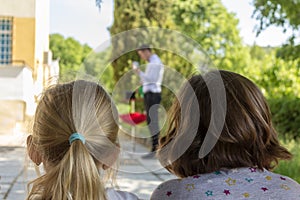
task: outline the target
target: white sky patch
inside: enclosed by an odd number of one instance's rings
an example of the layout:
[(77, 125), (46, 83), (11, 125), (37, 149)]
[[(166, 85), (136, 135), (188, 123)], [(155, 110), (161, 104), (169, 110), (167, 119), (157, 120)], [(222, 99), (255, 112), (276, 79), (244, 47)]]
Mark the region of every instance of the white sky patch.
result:
[(237, 18), (239, 19), (239, 23), (238, 27), (240, 31), (240, 34), (243, 39), (244, 43), (251, 45), (255, 43), (261, 46), (279, 46), (283, 44), (287, 39), (290, 34), (291, 36), (291, 30), (284, 34), (283, 32), (283, 28), (272, 26), (261, 32), (259, 36), (256, 38), (255, 27), (260, 24), (252, 16), (254, 9), (252, 5), (252, 0), (221, 0), (229, 12), (235, 13)]
[(50, 33), (59, 33), (67, 37), (72, 37), (79, 41), (83, 44), (85, 43), (94, 48), (95, 48), (110, 37), (109, 32), (107, 28), (112, 25), (113, 21), (113, 2), (108, 0), (104, 1), (100, 10), (96, 7), (95, 0), (50, 0)]

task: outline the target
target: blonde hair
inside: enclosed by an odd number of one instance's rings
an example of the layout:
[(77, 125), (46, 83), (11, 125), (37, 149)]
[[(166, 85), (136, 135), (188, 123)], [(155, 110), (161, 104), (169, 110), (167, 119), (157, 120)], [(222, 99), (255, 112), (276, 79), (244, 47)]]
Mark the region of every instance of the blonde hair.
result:
[[(44, 162), (46, 173), (28, 184), (33, 186), (27, 198), (31, 200), (37, 193), (42, 199), (77, 200), (88, 199), (99, 200), (97, 199), (106, 200), (106, 194), (103, 181), (101, 179), (97, 165), (104, 164), (109, 166), (112, 162), (110, 155), (117, 153), (119, 149), (116, 145), (117, 141), (118, 126), (117, 121), (117, 111), (109, 96), (101, 86), (95, 83), (81, 80), (69, 83), (56, 85), (45, 91), (37, 107), (34, 120), (32, 136), (33, 145), (42, 157)], [(85, 145), (81, 140), (76, 140), (69, 145), (69, 138), (71, 134), (76, 132), (82, 134), (85, 138)]]

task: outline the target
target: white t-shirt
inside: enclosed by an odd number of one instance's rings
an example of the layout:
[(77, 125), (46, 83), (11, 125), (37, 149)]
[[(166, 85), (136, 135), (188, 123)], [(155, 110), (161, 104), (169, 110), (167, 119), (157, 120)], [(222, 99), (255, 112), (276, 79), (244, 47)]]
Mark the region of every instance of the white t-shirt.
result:
[(106, 189), (107, 195), (108, 200), (138, 200), (139, 198), (135, 195), (129, 192), (122, 191), (116, 190), (115, 190), (112, 188), (108, 188)]

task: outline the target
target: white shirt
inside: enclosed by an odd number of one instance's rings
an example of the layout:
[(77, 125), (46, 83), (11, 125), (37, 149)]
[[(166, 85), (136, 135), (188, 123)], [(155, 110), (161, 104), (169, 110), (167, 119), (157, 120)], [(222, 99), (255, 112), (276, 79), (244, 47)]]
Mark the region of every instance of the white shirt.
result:
[(160, 59), (156, 54), (152, 54), (149, 59), (149, 63), (147, 64), (145, 72), (140, 71), (139, 75), (142, 81), (143, 85), (143, 92), (146, 93), (148, 92), (159, 93), (161, 92), (161, 85), (163, 77), (164, 69), (163, 65)]

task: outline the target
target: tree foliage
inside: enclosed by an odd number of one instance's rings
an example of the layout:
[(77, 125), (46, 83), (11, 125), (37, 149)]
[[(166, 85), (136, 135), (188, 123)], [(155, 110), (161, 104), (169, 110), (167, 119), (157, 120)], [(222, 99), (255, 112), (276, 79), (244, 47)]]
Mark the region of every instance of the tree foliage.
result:
[(53, 53), (53, 58), (55, 59), (59, 59), (60, 67), (60, 78), (62, 81), (66, 81), (73, 80), (76, 76), (77, 70), (79, 70), (86, 56), (90, 53), (92, 49), (87, 45), (85, 44), (83, 45), (73, 38), (72, 37), (66, 38), (59, 34), (51, 34), (50, 37), (50, 48)]
[[(285, 45), (279, 48), (266, 48), (255, 45), (250, 47), (243, 45), (237, 26), (238, 21), (233, 14), (228, 12), (222, 4), (220, 0), (179, 0), (171, 1), (143, 0), (137, 1), (131, 0), (127, 1), (115, 0), (114, 23), (110, 30), (112, 36), (123, 31), (130, 30), (134, 28), (154, 26), (173, 29), (185, 34), (193, 39), (202, 46), (203, 50), (206, 51), (217, 67), (237, 72), (242, 74), (254, 81), (261, 89), (270, 102), (272, 111), (275, 117), (274, 121), (281, 131), (294, 137), (299, 135), (300, 126), (297, 119), (297, 123), (287, 123), (299, 114), (295, 105), (299, 105), (300, 91), (299, 69), (300, 67), (300, 46), (297, 42), (297, 33), (299, 33), (300, 15), (299, 17), (300, 3), (298, 0), (293, 1), (279, 0), (252, 0), (256, 9), (253, 15), (259, 22), (260, 24), (257, 30), (258, 34), (271, 25), (281, 26), (285, 28), (292, 27), (294, 34)], [(155, 49), (162, 59), (163, 62), (169, 66), (174, 68), (183, 75), (190, 75), (193, 71), (191, 64), (177, 55), (157, 49)], [(114, 75), (115, 80), (118, 80), (129, 68), (130, 61), (139, 59), (135, 52), (130, 52), (113, 61)], [(113, 54), (122, 52), (128, 44), (118, 42), (113, 45)], [(170, 94), (163, 94), (164, 98)], [(281, 123), (282, 119), (288, 119)], [(166, 100), (170, 102), (170, 97)], [(288, 100), (286, 104), (284, 100)]]
[(110, 58), (111, 51), (111, 47), (110, 47), (100, 52), (94, 52), (88, 55), (85, 59), (83, 65), (84, 65), (85, 73), (94, 77), (101, 82), (101, 83), (109, 93), (110, 92), (112, 91), (114, 86), (113, 75), (113, 69), (109, 62)]
[[(257, 29), (257, 34), (259, 34), (264, 30), (270, 26), (275, 25), (284, 28), (284, 32), (290, 28), (293, 30), (293, 33), (285, 45), (277, 52), (277, 56), (283, 58), (287, 60), (295, 60), (299, 59), (300, 51), (300, 41), (296, 41), (297, 38), (299, 38), (300, 30), (300, 0), (253, 0), (255, 8), (253, 15), (259, 22), (259, 25)], [(300, 60), (299, 62), (299, 68), (300, 66)]]
[(291, 26), (293, 30), (298, 30), (300, 25), (300, 18), (299, 14), (300, 6), (300, 1), (296, 0), (253, 0), (255, 8), (254, 14), (257, 20), (259, 20), (260, 24), (259, 26), (258, 33), (271, 25), (275, 25), (283, 27), (286, 29)]
[[(123, 0), (114, 0), (114, 22), (110, 30), (111, 35), (113, 36), (119, 33), (136, 28), (155, 26), (156, 27), (168, 27), (169, 19), (168, 15), (168, 11), (170, 8), (169, 0), (162, 1), (160, 0), (138, 0), (140, 1), (132, 0), (125, 1)], [(135, 52), (130, 52), (125, 55), (123, 53), (127, 47), (136, 42), (136, 39), (134, 35), (130, 35), (126, 40), (114, 40), (112, 44), (112, 56), (117, 55), (123, 55), (117, 58), (113, 61), (112, 65), (114, 69), (114, 78), (117, 82), (123, 74), (130, 69), (130, 60), (139, 60), (139, 58)], [(140, 45), (144, 42), (140, 41)]]
[[(168, 0), (163, 1), (157, 0), (142, 0), (138, 1), (132, 0), (126, 1), (116, 0), (114, 4), (114, 22), (110, 30), (112, 37), (119, 33), (136, 28), (147, 27), (155, 27), (171, 29), (181, 32), (201, 45), (203, 49), (214, 62), (217, 67), (237, 71), (245, 71), (247, 63), (250, 59), (247, 51), (243, 46), (237, 27), (238, 21), (233, 14), (229, 13), (221, 3), (220, 0), (178, 0), (174, 1)], [(112, 63), (114, 71), (114, 80), (118, 81), (123, 74), (131, 69), (130, 62), (134, 60), (140, 60), (136, 52), (123, 52), (127, 47), (136, 42), (137, 36), (128, 34), (125, 41), (121, 40), (112, 40), (112, 56), (117, 55), (123, 55), (116, 58)], [(190, 61), (174, 53), (159, 49), (154, 50), (161, 58), (164, 64), (175, 69), (181, 74), (186, 77), (190, 76), (195, 70)], [(173, 47), (175, 42), (186, 54), (192, 53), (193, 49), (186, 48), (184, 43), (180, 43), (176, 38), (169, 37), (164, 40), (156, 40), (155, 37), (160, 37), (155, 35), (151, 42), (152, 47), (159, 47), (159, 42), (170, 43)], [(163, 96), (171, 96), (170, 92), (163, 91)], [(167, 101), (162, 103), (167, 106)]]
[(269, 99), (269, 102), (272, 114), (272, 120), (275, 126), (277, 131), (279, 132), (281, 137), (287, 140), (294, 139), (299, 139), (300, 137), (300, 109), (299, 111), (300, 103), (300, 98), (288, 98), (284, 97), (284, 98), (273, 99)]
[(179, 0), (175, 1), (174, 0), (173, 13), (174, 20), (179, 30), (196, 40), (214, 61), (216, 66), (220, 68), (233, 70), (244, 69), (246, 65), (247, 56), (247, 52), (243, 45), (239, 34), (239, 30), (237, 29), (238, 21), (233, 14), (228, 12), (222, 4), (220, 0)]
[(276, 57), (277, 48), (267, 47), (260, 47), (255, 45), (250, 47), (248, 46), (251, 58), (251, 65), (247, 66), (248, 73), (242, 74), (249, 78), (257, 84), (264, 94), (268, 101), (271, 109), (273, 123), (282, 138), (291, 139), (300, 138), (299, 108), (300, 102), (300, 78), (299, 80), (300, 72), (298, 67), (297, 69), (297, 61), (289, 61)]
[(276, 54), (277, 48), (271, 47), (262, 47), (256, 45), (248, 47), (250, 54), (251, 59), (250, 64), (252, 64), (246, 67), (247, 68), (246, 73), (242, 74), (251, 79), (260, 87), (264, 94), (268, 99), (276, 99), (289, 98), (300, 97), (300, 81), (299, 77), (300, 73), (299, 69), (297, 67), (297, 61), (287, 61), (280, 58), (276, 58)]
[(110, 58), (111, 47), (107, 48), (102, 51), (97, 53), (92, 51), (91, 47), (85, 44), (83, 45), (73, 38), (65, 38), (59, 34), (50, 34), (50, 48), (53, 53), (53, 59), (59, 59), (60, 63), (60, 79), (62, 82), (74, 80), (78, 74), (78, 70), (95, 78), (100, 81), (103, 86), (108, 90), (106, 91), (112, 91), (113, 86), (114, 82), (112, 80), (113, 75), (113, 71), (111, 66), (107, 66)]
[[(127, 1), (115, 0), (114, 23), (110, 30), (111, 34), (114, 35), (123, 31), (130, 30), (134, 28), (154, 26), (156, 27), (167, 28), (178, 30), (197, 41), (203, 48), (214, 62), (217, 67), (225, 69), (239, 69), (243, 70), (247, 64), (248, 57), (248, 53), (243, 46), (237, 27), (238, 21), (233, 14), (229, 13), (219, 0), (191, 0), (161, 1), (155, 0)], [(168, 52), (157, 50), (162, 59), (165, 64), (174, 68), (184, 75), (188, 75), (193, 72), (193, 67), (186, 61), (178, 56)], [(113, 63), (115, 74), (115, 80), (119, 79), (125, 71), (129, 70), (128, 68), (130, 60), (135, 60), (139, 59), (134, 51), (126, 56), (116, 59)], [(113, 54), (121, 53), (128, 44), (121, 43), (118, 40), (113, 46)], [(128, 37), (126, 43), (132, 43)]]

